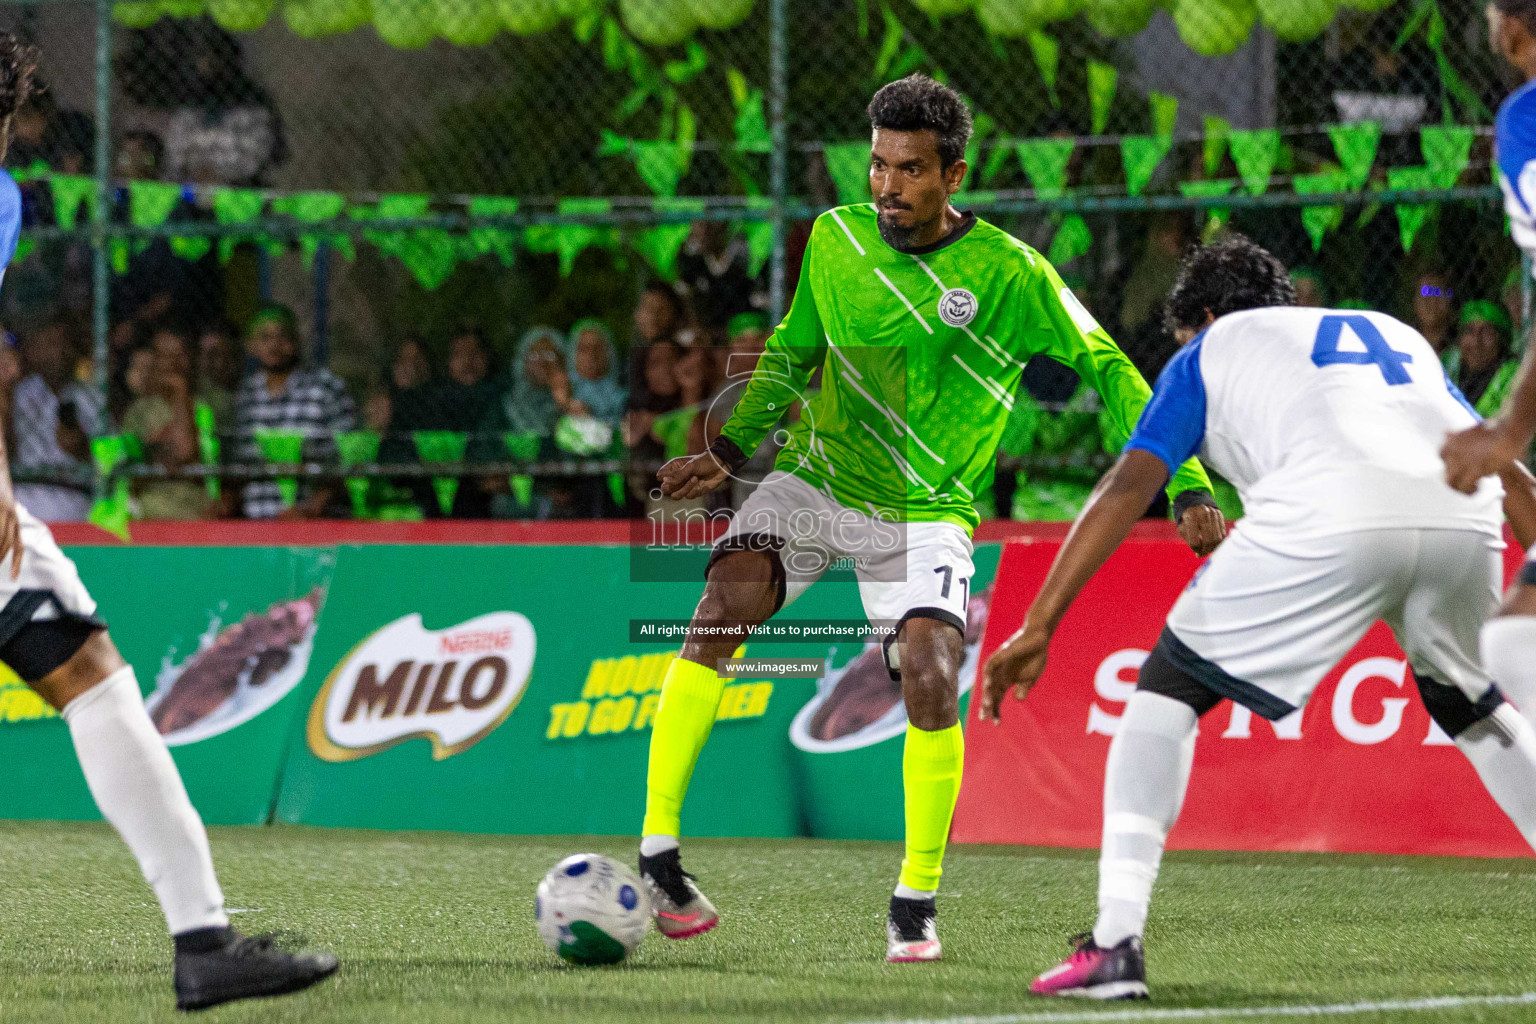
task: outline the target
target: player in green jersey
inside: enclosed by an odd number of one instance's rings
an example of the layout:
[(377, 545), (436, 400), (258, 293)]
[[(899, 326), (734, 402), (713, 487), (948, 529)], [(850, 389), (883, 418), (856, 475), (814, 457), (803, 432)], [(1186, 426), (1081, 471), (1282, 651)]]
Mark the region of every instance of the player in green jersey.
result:
[[(907, 849), (887, 922), (889, 961), (938, 960), (934, 897), (961, 776), (963, 745), (958, 708), (977, 496), (990, 486), (997, 448), (1026, 362), (1042, 352), (1075, 369), (1103, 398), (1119, 441), (1128, 437), (1151, 393), (1145, 381), (1042, 256), (1010, 235), (949, 204), (965, 177), (971, 115), (955, 91), (917, 74), (878, 90), (869, 107), (872, 130), (870, 180), (874, 203), (832, 209), (816, 219), (793, 303), (709, 452), (667, 463), (658, 476), (667, 495), (693, 499), (726, 482), (797, 401), (802, 415), (784, 431), (775, 471), (753, 492), (716, 545), (686, 643), (668, 672), (653, 725), (640, 868), (653, 894), (659, 930), (673, 939), (700, 934), (716, 925), (718, 914), (679, 863), (680, 810), (692, 770), (711, 729), (724, 684), (716, 670), (760, 624), (798, 596), (835, 560), (853, 562), (866, 615), (884, 635), (887, 668), (901, 684), (909, 722), (903, 757)], [(1226, 530), (1202, 468), (1191, 460), (1169, 486), (1181, 534), (1202, 555), (1219, 543)], [(807, 399), (802, 393), (820, 368), (821, 390)]]

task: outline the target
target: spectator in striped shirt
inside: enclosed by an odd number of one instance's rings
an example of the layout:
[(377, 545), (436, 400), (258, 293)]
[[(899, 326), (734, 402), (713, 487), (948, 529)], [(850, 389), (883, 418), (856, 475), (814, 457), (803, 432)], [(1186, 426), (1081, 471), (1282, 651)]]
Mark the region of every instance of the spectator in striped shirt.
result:
[[(271, 303), (258, 311), (248, 329), (248, 350), (260, 366), (241, 383), (235, 407), (235, 461), (251, 465), (265, 462), (257, 436), (261, 430), (289, 430), (304, 434), (303, 457), (309, 461), (323, 461), (335, 458), (335, 434), (355, 428), (355, 407), (341, 380), (325, 368), (301, 368), (297, 322), (291, 309)], [(252, 481), (240, 490), (240, 510), (246, 518), (314, 518), (322, 515), (337, 489), (334, 483), (300, 487), (295, 504), (286, 506), (277, 480)]]

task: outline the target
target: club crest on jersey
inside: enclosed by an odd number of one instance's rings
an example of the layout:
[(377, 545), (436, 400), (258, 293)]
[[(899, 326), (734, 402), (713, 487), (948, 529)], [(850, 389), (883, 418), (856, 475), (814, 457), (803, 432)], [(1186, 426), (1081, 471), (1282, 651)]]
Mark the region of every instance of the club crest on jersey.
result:
[(942, 321), (952, 327), (963, 327), (973, 321), (978, 309), (977, 299), (973, 293), (963, 288), (951, 288), (943, 293), (938, 302), (938, 312)]

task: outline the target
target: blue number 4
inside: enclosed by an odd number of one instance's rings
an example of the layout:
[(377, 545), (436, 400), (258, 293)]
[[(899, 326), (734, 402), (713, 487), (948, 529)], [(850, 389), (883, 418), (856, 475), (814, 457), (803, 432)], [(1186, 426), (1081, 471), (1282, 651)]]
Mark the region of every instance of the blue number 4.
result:
[[(1413, 361), (1410, 354), (1393, 349), (1370, 319), (1361, 315), (1327, 315), (1322, 318), (1312, 353), (1312, 361), (1319, 367), (1336, 364), (1376, 365), (1388, 385), (1411, 384), (1411, 378), (1403, 366)], [(1340, 351), (1339, 346), (1343, 331), (1347, 325), (1363, 345), (1365, 351)]]

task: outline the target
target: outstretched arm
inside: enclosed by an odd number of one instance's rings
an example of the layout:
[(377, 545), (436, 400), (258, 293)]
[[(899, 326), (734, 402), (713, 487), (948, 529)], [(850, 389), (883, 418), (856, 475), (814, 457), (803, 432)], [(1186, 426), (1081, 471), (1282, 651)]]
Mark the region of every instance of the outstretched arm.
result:
[(1001, 699), (1010, 686), (1021, 701), (1044, 671), (1049, 643), (1064, 614), (1087, 583), (1130, 532), (1169, 479), (1168, 468), (1159, 457), (1139, 448), (1127, 450), (1098, 484), (1072, 528), (1026, 616), (1024, 624), (988, 660), (984, 670), (984, 686), (980, 709), (981, 720), (1000, 721)]
[(1521, 460), (1536, 435), (1536, 372), (1533, 368), (1533, 349), (1528, 347), (1507, 403), (1497, 415), (1448, 438), (1441, 452), (1446, 468), (1447, 481), (1453, 488), (1468, 494), (1474, 492), (1481, 478), (1501, 472), (1506, 463)]

